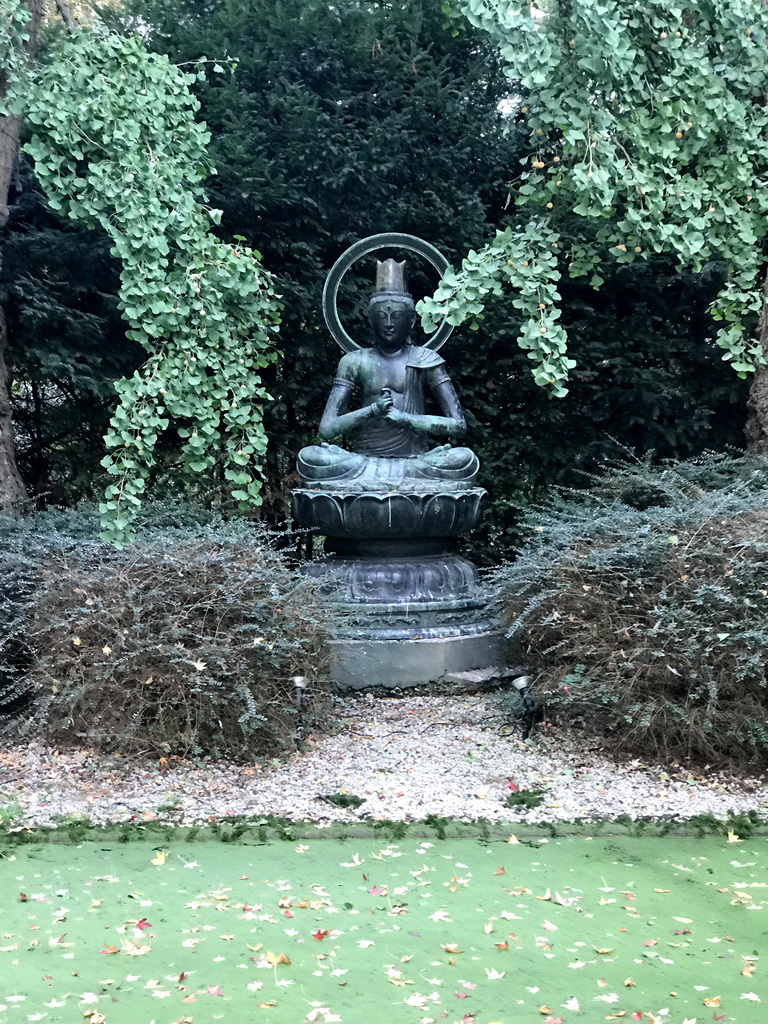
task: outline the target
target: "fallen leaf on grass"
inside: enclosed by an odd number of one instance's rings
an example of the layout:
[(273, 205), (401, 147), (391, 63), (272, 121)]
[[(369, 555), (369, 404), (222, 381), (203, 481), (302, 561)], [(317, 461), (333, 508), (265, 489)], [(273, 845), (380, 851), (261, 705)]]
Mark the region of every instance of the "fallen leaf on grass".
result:
[(159, 849), (155, 851), (155, 856), (151, 859), (151, 863), (158, 866), (163, 865), (167, 862), (168, 851), (166, 850)]
[(708, 997), (703, 1000), (703, 1004), (708, 1007), (720, 1007), (721, 1003), (721, 996), (716, 996), (714, 997)]
[(727, 843), (735, 843), (742, 842), (742, 840), (733, 830), (729, 830), (727, 836)]
[(270, 952), (266, 952), (266, 958), (271, 965), (275, 966), (279, 964), (291, 964), (290, 958), (283, 952), (277, 954)]

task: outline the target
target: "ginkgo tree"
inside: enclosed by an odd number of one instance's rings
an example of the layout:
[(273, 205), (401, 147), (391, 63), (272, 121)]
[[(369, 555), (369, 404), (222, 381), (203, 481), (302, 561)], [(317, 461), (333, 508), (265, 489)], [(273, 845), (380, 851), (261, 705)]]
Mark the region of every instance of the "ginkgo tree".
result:
[(124, 37), (93, 26), (79, 28), (67, 7), (69, 35), (44, 63), (33, 67), (25, 57), (30, 11), (25, 0), (6, 0), (0, 19), (0, 59), (5, 85), (0, 112), (23, 116), (32, 133), (26, 148), (51, 208), (88, 225), (99, 225), (108, 235), (121, 266), (120, 303), (132, 338), (148, 352), (148, 360), (134, 376), (117, 382), (118, 401), (106, 439), (108, 453), (102, 463), (112, 479), (101, 505), (105, 539), (120, 543), (128, 539), (156, 459), (158, 439), (171, 426), (179, 439), (179, 469), (193, 478), (220, 473), (234, 500), (242, 506), (260, 504), (260, 460), (267, 446), (261, 413), (268, 396), (261, 382), (261, 371), (274, 359), (273, 332), (277, 330), (280, 305), (258, 253), (244, 245), (220, 243), (212, 231), (222, 212), (208, 207), (201, 181), (213, 170), (207, 156), (209, 133), (195, 118), (199, 105), (189, 88), (197, 77), (226, 70), (214, 60), (179, 69), (166, 56), (148, 53), (139, 35)]
[(574, 361), (568, 357), (566, 332), (560, 323), (560, 280), (585, 275), (596, 289), (603, 283), (602, 267), (609, 261), (626, 264), (663, 252), (673, 252), (680, 268), (698, 271), (709, 261), (722, 264), (727, 278), (711, 309), (724, 358), (741, 377), (756, 372), (751, 393), (750, 440), (756, 450), (768, 451), (768, 327), (762, 285), (768, 201), (768, 76), (766, 42), (768, 6), (760, 0), (459, 0), (443, 6), (448, 17), (463, 15), (497, 41), (530, 135), (530, 149), (510, 190), (516, 214), (485, 248), (469, 253), (457, 271), (446, 274), (434, 296), (420, 304), (423, 325), (429, 330), (446, 317), (454, 324), (481, 317), (487, 295), (513, 287), (525, 321), (518, 341), (532, 359), (534, 380), (562, 396)]

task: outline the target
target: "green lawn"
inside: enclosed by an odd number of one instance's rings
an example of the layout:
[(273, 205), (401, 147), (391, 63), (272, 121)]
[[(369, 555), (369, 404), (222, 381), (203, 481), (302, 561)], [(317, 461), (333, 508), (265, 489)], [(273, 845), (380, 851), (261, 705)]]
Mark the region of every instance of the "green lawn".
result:
[(766, 948), (768, 885), (766, 840), (583, 837), (486, 844), (470, 839), (379, 841), (325, 839), (321, 830), (316, 839), (265, 844), (170, 841), (160, 854), (146, 842), (0, 844), (1, 941), (0, 952), (0, 1024), (31, 1021), (124, 1024), (229, 1022), (382, 1024), (563, 1022), (597, 1024), (603, 1020), (764, 1024), (768, 1019), (768, 991), (759, 955)]

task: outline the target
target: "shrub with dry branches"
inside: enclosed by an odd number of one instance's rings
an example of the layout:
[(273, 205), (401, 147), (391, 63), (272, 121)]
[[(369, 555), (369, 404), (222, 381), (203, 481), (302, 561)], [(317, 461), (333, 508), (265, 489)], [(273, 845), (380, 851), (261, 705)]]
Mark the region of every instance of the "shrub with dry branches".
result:
[(537, 690), (551, 714), (589, 730), (609, 735), (612, 749), (644, 758), (764, 767), (768, 764), (768, 669), (768, 461), (711, 455), (698, 460), (655, 468), (647, 461), (612, 467), (585, 492), (561, 493), (549, 506), (527, 516), (530, 542), (517, 561), (496, 573), (510, 633), (518, 635), (538, 669)]
[(311, 709), (316, 719), (327, 709), (329, 690), (323, 640), (327, 614), (313, 582), (302, 576), (254, 524), (224, 520), (202, 513), (198, 516), (154, 508), (137, 542), (120, 551), (92, 539), (98, 530), (93, 514), (88, 517), (93, 533), (70, 520), (53, 529), (49, 516), (31, 516), (25, 531), (17, 525), (17, 546), (25, 549), (24, 565), (37, 579), (25, 591), (28, 597), (23, 616), (29, 663), (22, 681), (32, 701), (25, 714), (8, 717), (6, 724), (17, 732), (33, 732), (58, 743), (81, 743), (107, 750), (208, 754), (238, 758), (272, 755), (295, 747), (298, 714), (292, 699), (292, 676), (301, 675), (310, 679)]

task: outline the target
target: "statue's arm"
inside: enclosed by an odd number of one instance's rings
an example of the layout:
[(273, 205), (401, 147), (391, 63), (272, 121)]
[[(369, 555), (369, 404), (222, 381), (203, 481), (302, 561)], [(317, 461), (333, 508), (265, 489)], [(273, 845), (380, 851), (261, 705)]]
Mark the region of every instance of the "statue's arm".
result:
[(425, 415), (408, 415), (408, 421), (416, 429), (422, 432), (439, 438), (454, 439), (463, 436), (466, 431), (466, 423), (457, 394), (452, 383), (442, 367), (429, 371), (429, 384), (441, 410), (443, 416)]
[(351, 412), (345, 412), (354, 386), (351, 381), (337, 378), (334, 383), (319, 425), (319, 433), (322, 438), (327, 441), (339, 436), (343, 436), (355, 430), (363, 422), (378, 414), (373, 404)]

